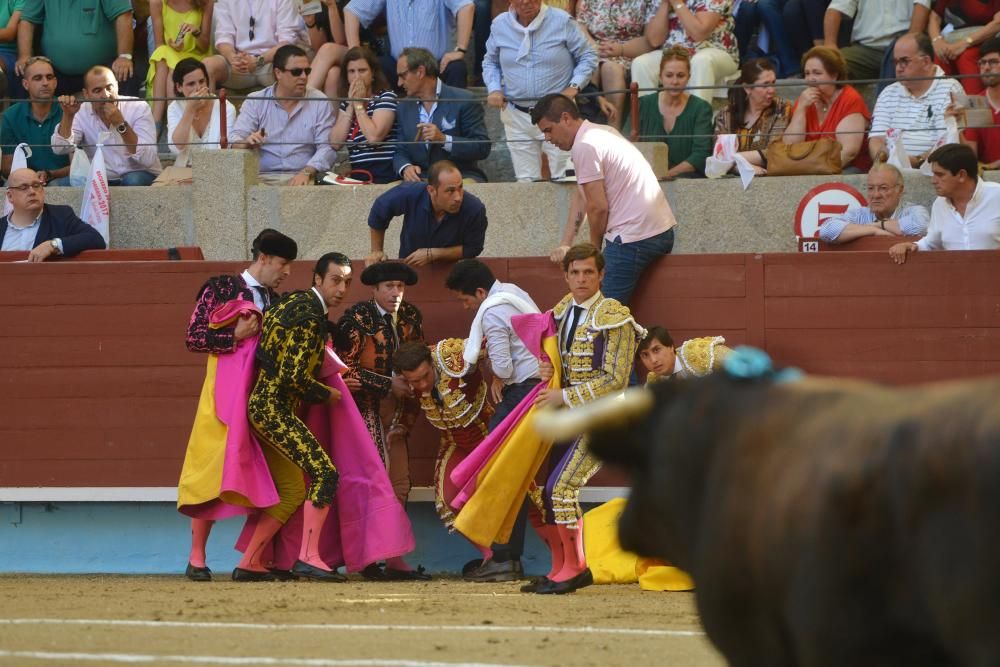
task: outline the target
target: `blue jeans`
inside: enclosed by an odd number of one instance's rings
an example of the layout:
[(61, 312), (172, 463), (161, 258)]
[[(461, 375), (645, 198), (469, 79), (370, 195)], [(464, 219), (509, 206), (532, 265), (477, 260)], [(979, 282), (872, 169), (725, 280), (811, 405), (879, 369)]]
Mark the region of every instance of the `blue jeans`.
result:
[(108, 186), (148, 186), (155, 180), (156, 175), (148, 171), (134, 171), (122, 175), (120, 179), (108, 180)]
[(492, 14), (491, 0), (474, 0), (474, 10), (473, 39), (475, 50), (473, 61), (474, 63), (474, 75), (481, 76), (482, 72), (482, 63), (486, 50), (486, 44), (491, 32)]
[(783, 11), (786, 0), (758, 0), (754, 3), (742, 3), (735, 19), (735, 32), (739, 48), (741, 62), (745, 61), (752, 45), (755, 50), (757, 46), (750, 43), (756, 27), (763, 25), (769, 33), (769, 52), (777, 54), (778, 78), (785, 78), (800, 71), (797, 53), (791, 41), (787, 36), (783, 16)]
[(674, 243), (674, 230), (670, 229), (656, 236), (630, 243), (622, 243), (620, 237), (606, 242), (604, 247), (605, 273), (601, 288), (604, 297), (613, 298), (628, 306), (631, 297), (641, 275), (648, 265), (655, 260), (670, 253)]

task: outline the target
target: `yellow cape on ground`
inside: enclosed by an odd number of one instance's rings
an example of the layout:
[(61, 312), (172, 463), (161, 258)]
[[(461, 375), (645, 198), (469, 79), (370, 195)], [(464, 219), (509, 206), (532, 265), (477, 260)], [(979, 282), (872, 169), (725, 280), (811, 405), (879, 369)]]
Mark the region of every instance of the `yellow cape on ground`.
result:
[(622, 549), (618, 540), (618, 522), (627, 502), (624, 498), (616, 498), (588, 511), (584, 516), (584, 538), (586, 558), (596, 584), (621, 584), (638, 582), (642, 590), (667, 591), (684, 591), (693, 590), (695, 584), (688, 574), (657, 559), (641, 557)]

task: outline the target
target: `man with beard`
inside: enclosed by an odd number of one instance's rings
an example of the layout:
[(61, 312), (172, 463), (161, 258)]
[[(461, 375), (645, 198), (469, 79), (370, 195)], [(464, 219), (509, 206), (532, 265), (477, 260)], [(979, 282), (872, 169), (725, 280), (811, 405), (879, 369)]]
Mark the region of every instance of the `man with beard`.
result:
[(55, 155), (50, 146), (50, 140), (62, 118), (62, 108), (51, 101), (58, 82), (51, 61), (43, 56), (34, 56), (25, 63), (22, 84), (28, 95), (28, 100), (13, 105), (4, 113), (0, 126), (0, 143), (3, 149), (2, 166), (3, 176), (9, 176), (13, 160), (14, 148), (22, 142), (32, 147), (31, 154), (27, 159), (27, 167), (36, 171), (39, 179), (47, 185), (68, 185), (69, 157), (64, 155)]

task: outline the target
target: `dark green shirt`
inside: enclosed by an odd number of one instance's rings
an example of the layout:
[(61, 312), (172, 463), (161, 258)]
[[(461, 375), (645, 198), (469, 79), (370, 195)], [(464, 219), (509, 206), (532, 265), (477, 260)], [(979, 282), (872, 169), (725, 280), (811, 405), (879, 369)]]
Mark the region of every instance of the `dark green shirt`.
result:
[(94, 65), (103, 64), (107, 65), (118, 56), (115, 26), (115, 19), (120, 15), (131, 10), (130, 0), (34, 0), (25, 4), (21, 19), (42, 26), (41, 51), (51, 59), (57, 72), (73, 75), (81, 75)]
[[(659, 94), (649, 94), (639, 98), (639, 141), (662, 141), (668, 145), (668, 162), (670, 169), (685, 161), (692, 165), (698, 173), (703, 174), (705, 161), (712, 151), (713, 143), (712, 109), (710, 104), (693, 95), (689, 97), (684, 109), (676, 119), (673, 129), (668, 135), (665, 131), (658, 104)], [(623, 134), (628, 136), (631, 130), (632, 118), (626, 120)], [(701, 135), (693, 138), (689, 135)]]
[(54, 170), (69, 166), (69, 155), (55, 155), (51, 148), (51, 138), (60, 122), (63, 114), (60, 105), (53, 103), (48, 116), (40, 124), (32, 115), (30, 102), (21, 102), (11, 106), (3, 115), (0, 124), (0, 147), (5, 155), (11, 155), (18, 143), (26, 143), (31, 146), (32, 154), (27, 160), (28, 167), (34, 170)]

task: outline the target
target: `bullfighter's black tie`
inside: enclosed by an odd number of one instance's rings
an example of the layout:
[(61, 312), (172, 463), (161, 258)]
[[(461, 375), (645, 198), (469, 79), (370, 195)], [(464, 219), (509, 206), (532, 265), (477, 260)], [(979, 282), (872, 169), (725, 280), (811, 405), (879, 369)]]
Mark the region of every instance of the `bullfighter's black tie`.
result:
[(259, 294), (263, 306), (262, 310), (267, 310), (271, 305), (270, 301), (270, 297), (268, 291), (265, 287), (259, 285), (252, 288)]
[(386, 322), (391, 333), (391, 350), (394, 351), (398, 348), (397, 332), (393, 321), (393, 317), (391, 313), (386, 313), (382, 316)]
[(572, 343), (575, 337), (575, 332), (577, 328), (580, 316), (584, 309), (579, 306), (573, 306), (573, 316), (572, 321), (567, 330), (567, 334), (565, 339), (564, 348), (565, 352), (569, 353), (571, 348)]

